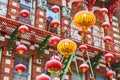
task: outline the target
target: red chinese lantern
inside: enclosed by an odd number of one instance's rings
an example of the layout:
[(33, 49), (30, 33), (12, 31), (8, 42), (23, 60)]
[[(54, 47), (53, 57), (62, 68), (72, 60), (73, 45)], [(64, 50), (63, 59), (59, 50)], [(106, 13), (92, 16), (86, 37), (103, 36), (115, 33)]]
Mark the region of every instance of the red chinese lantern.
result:
[(20, 54), (24, 54), (23, 53), (27, 52), (27, 47), (24, 45), (19, 45), (16, 47), (16, 51)]
[(53, 59), (48, 61), (47, 61), (45, 65), (46, 70), (52, 74), (50, 75), (55, 75), (62, 70), (62, 65), (60, 61)]
[(60, 24), (60, 22), (56, 20), (52, 20), (51, 22), (51, 26), (55, 28), (59, 26)]
[(105, 60), (107, 61), (108, 67), (110, 67), (110, 62), (114, 59), (114, 55), (112, 53), (108, 53), (104, 55)]
[(112, 41), (112, 38), (109, 36), (105, 36), (103, 40), (104, 40), (105, 43), (108, 43)]
[(82, 35), (83, 34), (83, 30), (81, 29), (79, 29), (78, 32), (79, 35)]
[(18, 32), (22, 33), (23, 34), (27, 32), (28, 32), (28, 27), (26, 25), (22, 25), (18, 28)]
[(108, 9), (107, 8), (104, 8), (100, 9), (100, 11), (104, 16), (107, 12), (108, 14)]
[(111, 70), (109, 70), (106, 75), (108, 79), (113, 80), (111, 79), (115, 76), (115, 72)]
[(15, 69), (18, 73), (20, 76), (22, 73), (22, 72), (26, 71), (26, 66), (22, 64), (19, 64), (15, 66)]
[(39, 75), (38, 75), (35, 80), (51, 80), (51, 78), (47, 75), (43, 73)]
[(60, 80), (60, 79), (56, 77), (51, 80)]
[(60, 40), (60, 38), (56, 36), (54, 36), (50, 38), (50, 43), (54, 44), (55, 46)]
[(54, 59), (60, 61), (61, 60), (60, 57), (59, 57), (55, 55), (56, 56), (53, 56), (49, 59), (53, 60)]
[(59, 6), (55, 5), (51, 7), (51, 11), (55, 13), (59, 12), (60, 10)]
[(29, 16), (30, 14), (28, 10), (23, 9), (23, 10), (20, 11), (20, 16), (24, 17), (25, 18)]
[(77, 48), (81, 51), (82, 51), (83, 54), (87, 49), (87, 46), (85, 45), (81, 45)]
[(84, 63), (80, 65), (79, 68), (84, 74), (89, 68), (89, 66), (85, 63)]
[(103, 24), (102, 22), (102, 26), (104, 29), (108, 29), (110, 26), (110, 24), (108, 22), (104, 22)]

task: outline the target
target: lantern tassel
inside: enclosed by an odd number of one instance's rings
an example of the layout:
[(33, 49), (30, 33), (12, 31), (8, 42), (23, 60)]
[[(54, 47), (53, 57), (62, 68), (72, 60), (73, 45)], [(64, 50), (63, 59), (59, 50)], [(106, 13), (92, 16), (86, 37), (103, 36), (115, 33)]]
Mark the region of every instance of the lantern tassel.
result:
[(22, 70), (18, 70), (18, 74), (21, 75), (22, 75)]
[(109, 69), (111, 65), (110, 62), (110, 61), (107, 62), (108, 64)]

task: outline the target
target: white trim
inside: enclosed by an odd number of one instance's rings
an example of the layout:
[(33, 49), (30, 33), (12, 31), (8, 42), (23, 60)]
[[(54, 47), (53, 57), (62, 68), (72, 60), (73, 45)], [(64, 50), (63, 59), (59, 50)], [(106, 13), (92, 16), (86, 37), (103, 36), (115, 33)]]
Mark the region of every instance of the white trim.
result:
[(32, 68), (32, 56), (29, 60), (29, 67), (28, 76), (28, 80), (31, 80), (31, 74), (32, 70), (31, 72)]

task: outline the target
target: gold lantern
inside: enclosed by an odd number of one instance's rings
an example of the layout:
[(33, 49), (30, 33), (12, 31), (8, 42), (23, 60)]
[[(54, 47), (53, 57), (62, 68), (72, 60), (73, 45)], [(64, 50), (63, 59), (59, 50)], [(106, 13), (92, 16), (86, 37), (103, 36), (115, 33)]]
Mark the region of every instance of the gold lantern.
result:
[(61, 54), (65, 57), (67, 57), (75, 52), (77, 47), (76, 44), (76, 43), (69, 39), (64, 39), (60, 41), (57, 46), (57, 49), (60, 53)]
[(95, 24), (96, 20), (96, 19), (93, 13), (92, 13), (88, 11), (81, 11), (77, 13), (74, 17), (73, 21), (75, 25), (79, 28), (80, 28), (84, 31), (91, 27)]

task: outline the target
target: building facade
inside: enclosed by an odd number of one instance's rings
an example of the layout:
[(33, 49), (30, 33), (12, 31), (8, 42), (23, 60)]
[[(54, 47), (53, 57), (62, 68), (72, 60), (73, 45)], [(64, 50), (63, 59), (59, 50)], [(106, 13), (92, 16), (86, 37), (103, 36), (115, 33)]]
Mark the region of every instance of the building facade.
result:
[[(98, 53), (102, 51), (106, 53), (111, 52), (115, 56), (115, 60), (111, 62), (113, 62), (114, 63), (120, 61), (120, 45), (119, 47), (120, 41), (120, 27), (119, 29), (120, 21), (119, 23), (120, 17), (120, 9), (119, 0), (104, 0), (106, 1), (98, 0), (84, 0), (83, 3), (79, 3), (74, 0), (0, 0), (0, 79), (3, 80), (35, 80), (36, 76), (42, 73), (47, 73), (45, 69), (45, 65), (46, 61), (48, 61), (53, 54), (54, 53), (62, 58), (62, 57), (54, 47), (56, 47), (54, 45), (50, 44), (48, 44), (48, 46), (45, 50), (45, 54), (44, 54), (41, 62), (38, 61), (38, 52), (39, 44), (50, 34), (53, 36), (58, 36), (62, 39), (69, 38), (75, 41), (75, 42), (79, 42), (82, 38), (82, 36), (78, 34), (78, 28), (76, 28), (73, 22), (74, 15), (79, 11), (86, 10), (86, 11), (90, 11), (95, 15), (96, 19), (96, 24), (85, 32), (85, 37), (84, 41), (88, 48), (87, 53), (89, 54), (84, 56), (86, 59), (91, 58), (98, 54)], [(65, 77), (65, 80), (74, 80), (81, 79), (79, 80), (83, 79), (81, 71), (78, 76), (77, 71), (77, 69), (79, 65), (83, 62), (83, 56), (81, 52), (80, 51), (76, 51), (75, 56), (77, 56), (73, 58), (70, 68), (71, 67), (72, 72), (68, 71)], [(27, 33), (23, 34), (18, 34), (18, 37), (13, 47), (12, 53), (10, 54), (8, 53), (8, 49), (10, 42), (9, 42), (11, 35), (16, 28), (20, 25), (22, 25), (22, 24), (26, 25), (29, 27), (29, 31)], [(106, 80), (106, 74), (102, 73), (106, 73), (109, 69), (103, 57), (100, 61), (100, 62), (94, 75), (96, 78), (96, 80)], [(15, 70), (15, 66), (20, 63), (21, 63), (25, 65), (27, 69), (22, 75), (19, 75)], [(21, 44), (23, 44), (27, 46), (28, 50), (25, 54), (21, 55), (19, 55), (15, 48)], [(20, 12), (22, 9), (26, 9), (30, 12), (30, 16), (26, 18), (24, 18), (20, 16)], [(59, 27), (53, 28), (50, 24), (51, 20), (56, 20), (60, 21), (60, 23)], [(106, 44), (102, 39), (106, 36), (111, 36), (113, 40), (108, 44)], [(56, 13), (52, 12), (51, 9), (52, 5), (56, 5), (60, 7), (60, 11)], [(110, 27), (107, 30), (101, 27), (101, 26), (103, 22), (106, 22), (110, 23)], [(100, 14), (100, 9), (104, 8), (102, 7), (108, 8), (109, 13), (104, 15), (104, 17), (101, 12)], [(88, 80), (91, 78), (90, 71), (87, 71), (85, 77), (86, 75), (87, 79)], [(118, 73), (116, 80), (120, 80), (120, 73)]]

